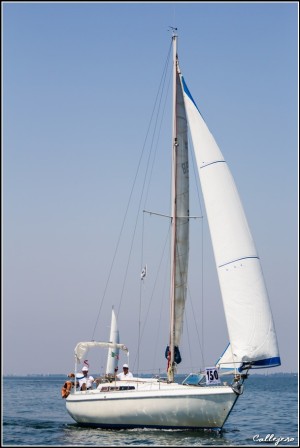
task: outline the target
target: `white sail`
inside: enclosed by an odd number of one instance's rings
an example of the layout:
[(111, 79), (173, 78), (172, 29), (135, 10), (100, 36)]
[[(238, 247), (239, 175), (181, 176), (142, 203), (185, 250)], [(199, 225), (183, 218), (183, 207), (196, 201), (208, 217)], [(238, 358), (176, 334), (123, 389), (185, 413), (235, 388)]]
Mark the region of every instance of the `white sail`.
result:
[[(231, 345), (230, 350), (234, 364), (239, 363), (251, 363), (252, 367), (264, 367), (280, 365), (280, 361), (275, 330), (267, 293), (259, 259), (247, 222), (235, 183), (225, 160), (220, 150), (202, 117), (183, 79), (181, 77), (187, 116), (192, 138), (211, 236), (229, 335)], [(226, 350), (226, 358), (230, 351)]]
[[(108, 353), (106, 370), (106, 374), (109, 375), (109, 374), (113, 375), (118, 366), (119, 352), (119, 348), (117, 347), (115, 348), (109, 348)], [(116, 316), (113, 308), (112, 311), (111, 324), (110, 331), (110, 335), (109, 340), (110, 342), (118, 344), (119, 342), (119, 333), (118, 329)]]

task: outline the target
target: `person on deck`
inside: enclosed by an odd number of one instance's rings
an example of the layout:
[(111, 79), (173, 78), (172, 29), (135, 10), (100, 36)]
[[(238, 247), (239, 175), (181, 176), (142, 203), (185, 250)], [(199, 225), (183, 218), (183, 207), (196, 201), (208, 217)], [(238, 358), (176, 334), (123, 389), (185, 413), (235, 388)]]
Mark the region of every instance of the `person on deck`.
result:
[(122, 380), (132, 379), (133, 377), (132, 373), (129, 370), (129, 368), (127, 364), (124, 364), (123, 367), (123, 372), (122, 372), (117, 375), (116, 376), (117, 379)]
[(95, 381), (93, 376), (88, 376), (88, 368), (87, 366), (83, 366), (82, 371), (83, 376), (82, 376), (79, 378), (78, 379), (80, 390), (88, 390), (92, 389), (92, 386)]

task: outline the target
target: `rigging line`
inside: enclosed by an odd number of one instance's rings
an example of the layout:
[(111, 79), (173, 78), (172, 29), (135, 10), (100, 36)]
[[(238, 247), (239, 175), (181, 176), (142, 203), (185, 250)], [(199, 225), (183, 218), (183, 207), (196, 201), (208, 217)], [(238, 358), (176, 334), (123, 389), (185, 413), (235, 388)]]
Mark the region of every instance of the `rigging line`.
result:
[[(140, 337), (141, 321), (141, 317), (142, 297), (142, 293), (143, 281), (140, 281), (140, 287), (139, 302), (139, 306), (138, 327), (138, 334), (137, 355), (137, 375), (138, 377), (139, 370), (140, 350)], [(143, 266), (144, 250), (144, 224), (145, 216), (143, 212), (142, 225), (142, 235), (141, 256), (141, 270)]]
[[(191, 156), (193, 170), (195, 181), (196, 190), (198, 199), (198, 203), (200, 210), (200, 214), (203, 219), (203, 215), (204, 216), (201, 204), (201, 197), (199, 187), (199, 178), (197, 172), (196, 174), (196, 169), (195, 165), (197, 165), (195, 158), (194, 152), (190, 150), (189, 152)], [(188, 144), (189, 150), (192, 146), (190, 139), (189, 137), (189, 146)]]
[[(192, 312), (193, 317), (194, 321), (199, 344), (202, 361), (202, 365), (204, 365), (204, 361), (203, 346), (203, 342), (201, 343), (201, 339), (199, 333), (196, 318), (196, 313), (194, 309), (191, 292), (190, 291), (189, 284), (188, 286), (188, 294), (190, 299), (189, 302), (191, 304)], [(203, 325), (201, 325), (201, 330), (203, 327)], [(202, 340), (203, 341), (203, 338)]]
[(166, 303), (167, 302), (163, 299), (166, 297), (165, 289), (166, 291), (166, 286), (169, 276), (169, 265), (166, 261), (165, 269), (165, 273), (163, 277), (164, 279), (161, 296), (160, 313), (157, 328), (156, 336), (156, 340), (154, 346), (154, 351), (153, 366), (157, 365), (156, 364), (156, 356), (158, 352), (158, 345), (159, 341), (161, 324), (163, 311), (163, 307)]
[[(143, 326), (140, 337), (140, 342), (142, 341), (143, 335), (145, 330), (146, 324), (149, 314), (151, 305), (153, 300), (155, 289), (156, 288), (159, 274), (161, 272), (161, 268), (162, 262), (164, 258), (167, 244), (169, 239), (171, 224), (168, 227), (168, 229), (160, 260), (158, 266), (156, 273), (156, 274), (152, 291), (145, 317)], [(132, 365), (135, 365), (136, 359), (135, 357), (134, 364)]]
[(149, 314), (150, 308), (154, 295), (155, 290), (157, 283), (159, 274), (161, 270), (162, 261), (163, 261), (167, 244), (169, 240), (170, 231), (171, 227), (171, 223), (168, 227), (167, 235), (166, 236), (165, 241), (162, 252), (161, 256), (157, 270), (154, 284), (152, 293), (150, 299), (147, 312), (146, 315), (145, 322), (143, 326), (141, 337), (143, 336), (146, 324), (146, 320), (147, 320)]
[[(113, 268), (119, 246), (121, 238), (129, 208), (134, 189), (141, 163), (144, 153), (146, 147), (146, 143), (150, 129), (156, 107), (157, 101), (159, 95), (160, 89), (162, 83), (161, 79), (159, 86), (157, 94), (152, 111), (142, 150), (141, 154), (136, 171), (129, 198), (118, 238), (113, 257), (108, 276), (105, 286), (95, 324), (92, 335), (92, 341), (94, 338), (96, 329), (99, 319), (101, 311), (104, 301), (109, 282)], [(166, 68), (167, 62), (165, 65), (163, 72), (162, 79), (163, 79)], [(172, 46), (171, 43), (168, 52), (170, 54)], [(168, 62), (169, 56), (168, 54), (167, 60)]]
[[(141, 191), (140, 196), (139, 204), (138, 204), (136, 217), (135, 224), (132, 236), (131, 244), (129, 253), (128, 258), (128, 260), (125, 272), (122, 289), (118, 311), (117, 315), (119, 315), (120, 310), (122, 302), (126, 279), (130, 261), (133, 245), (134, 240), (137, 226), (139, 213), (141, 209), (141, 204), (144, 192), (145, 191), (146, 179), (149, 167), (149, 162), (151, 155), (153, 147), (153, 137), (152, 140), (146, 168), (146, 172), (144, 178)], [(166, 71), (167, 71), (168, 63), (169, 55), (166, 61), (162, 78), (165, 79)], [(155, 122), (155, 128), (156, 128), (157, 123), (157, 119)], [(160, 85), (165, 83), (161, 81)], [(169, 49), (169, 53), (170, 54), (171, 49)], [(157, 102), (157, 99), (158, 95), (157, 95), (156, 100)], [(153, 113), (151, 118), (152, 120), (153, 115)], [(160, 97), (163, 94), (161, 93)], [(155, 133), (155, 129), (154, 130)]]
[[(201, 197), (199, 187), (199, 178), (196, 172), (196, 166), (195, 168), (196, 163), (194, 151), (190, 151), (195, 182), (196, 190), (197, 191), (198, 203), (200, 210), (201, 217), (203, 218), (201, 228), (201, 335), (202, 347), (205, 347), (204, 340), (204, 216), (202, 207), (201, 202)], [(201, 348), (202, 361), (204, 366), (204, 360), (205, 356)], [(189, 139), (189, 148), (193, 147), (190, 143), (190, 137)]]
[(192, 367), (193, 365), (193, 361), (191, 349), (190, 337), (189, 328), (188, 324), (187, 313), (184, 314), (185, 318), (185, 326), (187, 335), (188, 345), (190, 359), (190, 363)]
[[(201, 230), (201, 245), (202, 249), (201, 254), (201, 280), (202, 278), (201, 287), (201, 315), (202, 313), (201, 320), (201, 339), (203, 347), (205, 347), (204, 334), (204, 229), (204, 225), (202, 221)], [(203, 359), (202, 361), (203, 363), (203, 367), (205, 364), (205, 357), (203, 352), (201, 351)]]
[[(150, 171), (148, 185), (146, 192), (144, 204), (146, 206), (148, 195), (149, 193), (151, 180), (157, 153), (158, 147), (159, 138), (160, 138), (163, 121), (163, 119), (165, 115), (165, 111), (168, 97), (168, 94), (170, 87), (172, 77), (170, 75), (168, 86), (166, 92), (164, 104), (162, 110), (159, 129), (157, 134), (156, 143), (157, 144), (153, 145), (155, 148)], [(170, 56), (170, 52), (168, 56), (167, 67), (169, 64)], [(165, 77), (164, 82), (166, 79), (167, 71), (167, 69), (165, 73)], [(162, 89), (161, 99), (162, 101), (163, 87)], [(153, 134), (153, 141), (154, 139), (154, 132)], [(157, 116), (157, 122), (158, 120), (158, 114)], [(160, 110), (160, 106), (158, 109)], [(155, 128), (156, 130), (156, 126), (155, 124)]]

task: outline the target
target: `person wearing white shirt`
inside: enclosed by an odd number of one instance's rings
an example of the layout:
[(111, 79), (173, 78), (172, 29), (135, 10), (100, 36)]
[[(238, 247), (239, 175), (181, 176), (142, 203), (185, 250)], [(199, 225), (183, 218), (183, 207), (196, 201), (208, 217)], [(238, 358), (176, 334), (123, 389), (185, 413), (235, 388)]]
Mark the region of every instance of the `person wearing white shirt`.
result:
[(94, 382), (95, 381), (93, 376), (88, 376), (88, 368), (87, 366), (83, 366), (82, 371), (82, 375), (84, 376), (77, 377), (79, 384), (80, 390), (87, 390), (92, 389), (92, 386)]
[(124, 364), (123, 367), (123, 372), (119, 373), (116, 377), (117, 379), (122, 380), (132, 379), (133, 377), (132, 373), (130, 371), (129, 373), (129, 368), (127, 364)]

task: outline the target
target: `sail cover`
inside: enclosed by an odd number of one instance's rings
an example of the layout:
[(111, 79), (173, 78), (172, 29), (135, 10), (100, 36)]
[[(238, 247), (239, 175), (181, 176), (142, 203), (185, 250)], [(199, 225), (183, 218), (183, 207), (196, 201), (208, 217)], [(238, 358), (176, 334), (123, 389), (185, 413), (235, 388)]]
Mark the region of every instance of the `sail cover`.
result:
[(188, 154), (187, 125), (187, 120), (185, 111), (184, 102), (179, 75), (177, 72), (176, 77), (176, 126), (175, 161), (175, 183), (174, 187), (175, 191), (175, 205), (174, 203), (175, 211), (174, 215), (176, 220), (175, 245), (174, 302), (174, 345), (179, 347), (182, 331), (187, 289), (187, 278), (189, 247), (188, 241), (189, 235), (189, 177)]
[[(250, 363), (252, 367), (268, 367), (280, 365), (279, 353), (274, 325), (260, 262), (247, 222), (235, 183), (225, 160), (219, 148), (202, 117), (182, 77), (181, 76), (183, 93), (189, 127), (191, 134), (210, 231), (213, 248), (230, 341), (230, 348), (224, 353), (225, 361), (228, 365), (230, 357), (233, 365), (244, 366)], [(222, 365), (222, 358), (217, 362)]]
[(102, 342), (91, 341), (87, 342), (79, 342), (76, 346), (74, 352), (75, 350), (75, 357), (77, 362), (81, 362), (81, 361), (84, 357), (87, 350), (91, 348), (100, 347), (105, 348), (120, 349), (124, 351), (128, 352), (128, 348), (123, 344), (120, 344), (108, 342)]

